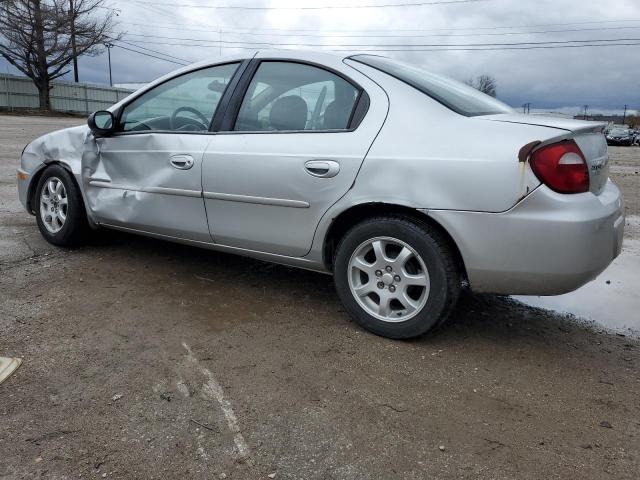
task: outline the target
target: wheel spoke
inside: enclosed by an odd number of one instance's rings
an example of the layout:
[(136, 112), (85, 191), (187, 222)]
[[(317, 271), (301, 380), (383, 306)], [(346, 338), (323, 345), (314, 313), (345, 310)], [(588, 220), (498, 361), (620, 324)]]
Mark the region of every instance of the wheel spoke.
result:
[(390, 302), (391, 304), (392, 297), (386, 294), (381, 294), (379, 295), (380, 299), (380, 302), (378, 306), (378, 314), (385, 317), (388, 317), (391, 311), (391, 307)]
[(360, 257), (355, 257), (352, 262), (352, 266), (364, 272), (368, 275), (371, 276), (373, 272), (374, 268), (374, 264), (370, 264), (365, 261), (364, 258)]
[(425, 288), (428, 284), (427, 276), (423, 273), (413, 275), (403, 272), (406, 285), (424, 286)]
[(58, 181), (55, 187), (54, 193), (59, 195), (63, 185), (61, 181)]
[(67, 205), (68, 203), (67, 197), (63, 197), (59, 200), (59, 204), (62, 205)]
[(51, 178), (47, 184), (47, 188), (50, 196), (54, 194), (55, 192), (56, 184), (56, 180)]
[(407, 293), (406, 289), (405, 289), (399, 299), (398, 299), (406, 309), (406, 314), (411, 313), (417, 309), (419, 305), (419, 303), (412, 299)]
[(388, 258), (385, 253), (385, 243), (381, 240), (377, 240), (372, 242), (372, 246), (374, 253), (376, 257), (376, 263), (380, 263), (388, 261)]
[(61, 210), (63, 209), (59, 209), (57, 213), (57, 216), (62, 226), (66, 220), (66, 213)]
[(370, 280), (369, 281), (359, 286), (355, 287), (354, 288), (353, 290), (356, 295), (360, 297), (365, 297), (370, 294), (374, 290), (375, 282), (374, 282)]
[(41, 197), (41, 201), (44, 205), (49, 206), (51, 205), (51, 201), (50, 197), (46, 196), (47, 195), (42, 195)]
[(407, 247), (403, 247), (399, 254), (398, 255), (394, 260), (394, 264), (398, 266), (400, 268), (404, 268), (404, 266), (409, 258), (413, 256), (413, 253)]

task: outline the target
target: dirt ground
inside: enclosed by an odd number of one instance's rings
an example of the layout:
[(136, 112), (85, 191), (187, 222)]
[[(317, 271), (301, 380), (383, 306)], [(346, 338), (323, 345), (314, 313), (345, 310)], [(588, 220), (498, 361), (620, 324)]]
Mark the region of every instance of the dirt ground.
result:
[[(399, 342), (373, 336), (354, 325), (342, 309), (328, 276), (129, 235), (106, 233), (90, 245), (72, 251), (55, 248), (42, 240), (33, 217), (24, 212), (17, 199), (15, 172), (22, 147), (35, 136), (80, 121), (41, 117), (0, 116), (0, 356), (18, 356), (25, 364), (0, 387), (0, 478), (418, 479), (431, 478), (516, 479), (637, 479), (640, 471), (640, 342), (585, 326), (570, 319), (494, 296), (466, 296), (445, 328), (418, 340)], [(611, 148), (614, 180), (622, 186), (630, 214), (640, 213), (640, 148)]]

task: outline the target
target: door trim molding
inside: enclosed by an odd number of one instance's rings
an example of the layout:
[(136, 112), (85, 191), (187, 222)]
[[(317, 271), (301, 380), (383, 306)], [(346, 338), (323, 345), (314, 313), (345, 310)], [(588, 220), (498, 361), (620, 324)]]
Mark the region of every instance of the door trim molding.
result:
[(121, 184), (116, 184), (99, 180), (90, 180), (89, 185), (94, 187), (114, 189), (139, 192), (173, 195), (191, 197), (202, 197), (202, 192), (198, 190), (181, 189), (164, 187), (143, 187)]
[(310, 204), (306, 201), (265, 197), (242, 195), (222, 193), (212, 192), (204, 192), (203, 195), (205, 199), (207, 199), (245, 203), (259, 204), (296, 208), (309, 208)]

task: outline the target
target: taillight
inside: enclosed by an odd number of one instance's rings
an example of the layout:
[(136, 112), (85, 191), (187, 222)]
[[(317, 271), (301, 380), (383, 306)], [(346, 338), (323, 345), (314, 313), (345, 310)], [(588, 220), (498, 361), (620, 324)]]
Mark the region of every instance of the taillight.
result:
[(589, 174), (586, 161), (577, 144), (570, 139), (543, 147), (533, 152), (530, 158), (530, 164), (533, 171), (540, 181), (558, 193), (580, 193), (589, 191)]

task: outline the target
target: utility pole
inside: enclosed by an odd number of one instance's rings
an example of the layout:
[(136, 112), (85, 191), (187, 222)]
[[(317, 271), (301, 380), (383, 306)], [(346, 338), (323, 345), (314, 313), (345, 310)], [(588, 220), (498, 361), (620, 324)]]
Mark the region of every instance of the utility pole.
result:
[(77, 84), (79, 81), (79, 76), (77, 58), (76, 38), (75, 33), (75, 14), (73, 0), (69, 0), (70, 41), (71, 41), (72, 53), (73, 60), (74, 80)]
[(530, 109), (531, 103), (529, 102), (530, 103), (525, 103), (522, 105), (523, 109), (523, 114), (528, 114), (530, 113)]
[(113, 86), (112, 77), (111, 59), (110, 55), (110, 51), (111, 49), (114, 45), (110, 43), (106, 43), (105, 46), (107, 49), (108, 53), (108, 57), (109, 77), (109, 83), (111, 87)]
[(624, 110), (622, 122), (623, 126), (625, 123), (626, 117), (626, 113), (628, 106), (626, 103), (624, 106)]
[(588, 107), (589, 107), (588, 105), (584, 105), (583, 107), (584, 111), (583, 119), (586, 120), (587, 118)]

